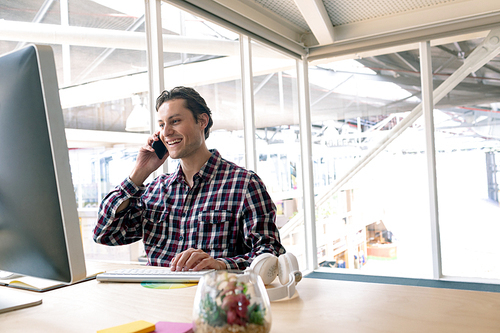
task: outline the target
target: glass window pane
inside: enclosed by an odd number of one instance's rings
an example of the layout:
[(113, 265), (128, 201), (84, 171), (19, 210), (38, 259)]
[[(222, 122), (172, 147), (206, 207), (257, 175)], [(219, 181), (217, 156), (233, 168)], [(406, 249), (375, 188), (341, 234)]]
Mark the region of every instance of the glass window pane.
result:
[[(471, 74), (454, 88), (434, 109), (439, 216), (443, 274), (449, 276), (470, 277), (496, 279), (500, 279), (500, 266), (497, 259), (500, 255), (496, 237), (500, 229), (500, 211), (498, 195), (498, 173), (500, 162), (500, 119), (498, 109), (499, 94), (498, 81), (498, 60), (495, 58), (478, 70)], [(435, 80), (437, 85), (463, 64), (463, 60), (484, 40), (479, 38), (433, 48), (433, 68), (438, 68), (445, 60), (450, 63), (447, 68), (436, 73)], [(446, 56), (439, 57), (439, 51), (446, 50)]]
[[(195, 88), (205, 100), (212, 113), (214, 123), (206, 143), (209, 149), (217, 149), (222, 157), (239, 165), (244, 165), (243, 117), (242, 108), (239, 47), (239, 35), (231, 31), (168, 4), (162, 2), (162, 24), (166, 40), (164, 57), (165, 69), (165, 88), (170, 89), (176, 86), (187, 86)], [(179, 163), (168, 158), (168, 171), (174, 170)]]
[[(420, 118), (341, 187), (330, 187), (337, 190), (318, 193), (319, 201), (316, 224), (318, 245), (318, 261), (322, 267), (354, 269), (366, 274), (432, 278), (432, 270), (426, 162), (423, 131)], [(330, 165), (342, 164), (350, 155), (339, 156), (332, 155)], [(321, 173), (319, 166), (327, 164), (324, 157), (315, 158), (315, 172)]]
[(303, 226), (295, 227), (300, 214), (303, 210), (303, 200), (300, 147), (300, 135), (298, 109), (298, 97), (296, 70), (296, 61), (272, 50), (258, 43), (252, 43), (252, 60), (254, 99), (254, 110), (256, 133), (257, 172), (263, 180), (277, 207), (277, 223), (283, 244), (287, 250), (296, 256), (300, 267), (305, 267), (305, 257), (304, 230)]
[[(2, 9), (2, 19), (17, 22), (11, 29), (24, 28), (33, 31), (39, 29), (42, 33), (21, 35), (19, 41), (0, 41), (0, 53), (10, 52), (32, 42), (49, 45), (53, 48), (70, 155), (70, 162), (83, 236), (85, 254), (87, 258), (131, 260), (130, 246), (111, 248), (97, 245), (92, 240), (91, 230), (95, 223), (98, 203), (110, 189), (127, 176), (135, 159), (134, 153), (145, 141), (149, 130), (148, 89), (144, 26), (144, 2), (71, 1), (47, 1), (11, 2), (4, 3)], [(70, 30), (71, 39), (66, 38)]]
[[(425, 143), (422, 120), (414, 117), (412, 111), (420, 101), (420, 74), (414, 70), (419, 67), (418, 50), (408, 50), (393, 54), (384, 54), (362, 59), (322, 63), (310, 68), (311, 108), (312, 117), (314, 185), (317, 206), (316, 221), (318, 264), (325, 269), (347, 269), (366, 274), (432, 278), (432, 255), (431, 251)], [(402, 134), (394, 136), (394, 128), (404, 127)]]
[[(2, 10), (2, 18), (18, 22), (36, 29), (36, 24), (51, 24), (52, 33), (40, 37), (36, 42), (51, 44), (55, 54), (61, 100), (67, 132), (75, 189), (84, 235), (86, 256), (92, 257), (116, 254), (129, 260), (131, 256), (127, 247), (116, 247), (102, 253), (103, 247), (94, 244), (90, 237), (91, 226), (95, 223), (97, 204), (108, 191), (128, 175), (134, 162), (138, 148), (144, 144), (150, 130), (150, 112), (148, 90), (147, 57), (145, 47), (144, 1), (70, 1), (45, 2), (50, 6), (42, 7), (43, 1), (25, 3), (7, 2)], [(165, 47), (164, 57), (166, 89), (179, 85), (193, 86), (201, 92), (212, 109), (215, 123), (212, 134), (207, 144), (219, 149), (223, 156), (240, 164), (243, 153), (241, 103), (239, 46), (238, 35), (162, 2), (162, 18)], [(32, 41), (31, 33), (19, 41), (0, 42), (0, 52), (5, 53)], [(72, 40), (65, 38), (70, 28)], [(234, 142), (230, 148), (225, 142)]]

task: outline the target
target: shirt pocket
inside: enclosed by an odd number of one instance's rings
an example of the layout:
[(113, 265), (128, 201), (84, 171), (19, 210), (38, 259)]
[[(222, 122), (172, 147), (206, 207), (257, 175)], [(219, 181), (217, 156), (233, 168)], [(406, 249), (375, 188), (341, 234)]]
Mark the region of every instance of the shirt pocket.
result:
[(169, 212), (166, 210), (146, 209), (143, 214), (143, 234), (144, 246), (152, 248), (162, 247), (166, 245), (165, 244), (167, 238), (166, 236), (170, 234)]
[(168, 222), (169, 215), (169, 211), (164, 209), (154, 209), (148, 208), (150, 209), (145, 209), (143, 212), (143, 216), (146, 221), (144, 222), (149, 223), (161, 223)]
[(237, 240), (238, 232), (238, 227), (235, 215), (231, 211), (217, 210), (209, 211), (200, 212), (198, 216), (198, 248), (202, 249), (214, 256), (231, 255), (234, 251)]

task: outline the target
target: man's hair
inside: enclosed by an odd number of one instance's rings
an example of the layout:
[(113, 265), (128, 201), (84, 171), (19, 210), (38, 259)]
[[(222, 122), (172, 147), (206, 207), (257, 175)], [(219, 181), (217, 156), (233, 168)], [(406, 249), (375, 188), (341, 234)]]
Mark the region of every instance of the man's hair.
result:
[(164, 90), (156, 100), (156, 110), (158, 110), (162, 104), (166, 102), (171, 100), (182, 99), (185, 101), (185, 107), (191, 111), (197, 124), (198, 122), (198, 116), (204, 113), (208, 115), (209, 119), (207, 126), (204, 130), (205, 134), (205, 139), (209, 138), (209, 131), (213, 124), (212, 116), (211, 115), (211, 111), (203, 98), (197, 91), (192, 88), (188, 87), (179, 86), (169, 90)]

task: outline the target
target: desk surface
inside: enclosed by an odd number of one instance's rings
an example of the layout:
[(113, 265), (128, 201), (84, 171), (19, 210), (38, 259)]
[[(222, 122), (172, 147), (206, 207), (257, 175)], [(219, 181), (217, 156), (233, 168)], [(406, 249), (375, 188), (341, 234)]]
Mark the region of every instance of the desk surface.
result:
[[(500, 293), (481, 292), (343, 281), (313, 279), (305, 278), (297, 286), (298, 293), (291, 299), (271, 303), (272, 323), (271, 332), (400, 332), (500, 332)], [(0, 332), (90, 332), (139, 320), (144, 320), (154, 323), (160, 321), (191, 322), (193, 303), (196, 287), (166, 290), (146, 288), (138, 284), (100, 283), (93, 280), (39, 294), (43, 299), (42, 305), (6, 313), (0, 315)]]

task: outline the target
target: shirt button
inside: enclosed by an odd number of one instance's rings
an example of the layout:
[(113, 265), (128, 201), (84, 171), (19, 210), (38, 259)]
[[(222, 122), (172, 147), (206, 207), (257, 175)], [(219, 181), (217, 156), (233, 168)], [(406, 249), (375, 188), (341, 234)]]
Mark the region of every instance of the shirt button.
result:
[(186, 217), (187, 214), (184, 212), (182, 213), (182, 217)]
[(180, 236), (179, 239), (181, 241), (185, 238), (182, 236)]

